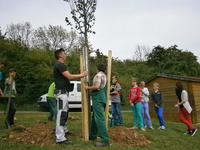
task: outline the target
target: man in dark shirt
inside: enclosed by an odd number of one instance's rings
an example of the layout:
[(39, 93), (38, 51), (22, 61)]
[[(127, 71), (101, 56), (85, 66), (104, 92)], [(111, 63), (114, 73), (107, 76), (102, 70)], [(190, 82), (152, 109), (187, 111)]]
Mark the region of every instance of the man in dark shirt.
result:
[(86, 71), (80, 74), (70, 74), (67, 69), (67, 68), (64, 63), (66, 59), (66, 55), (64, 50), (62, 49), (60, 49), (55, 51), (55, 57), (57, 60), (56, 64), (55, 62), (53, 73), (54, 74), (55, 86), (56, 84), (54, 93), (57, 100), (57, 107), (58, 109), (56, 123), (56, 142), (57, 144), (61, 144), (72, 145), (73, 143), (72, 141), (68, 141), (65, 137), (65, 133), (68, 132), (67, 125), (66, 127), (66, 123), (68, 116), (68, 109), (69, 111), (68, 98), (69, 93), (71, 90), (70, 79), (76, 79), (81, 78), (87, 76), (88, 72)]

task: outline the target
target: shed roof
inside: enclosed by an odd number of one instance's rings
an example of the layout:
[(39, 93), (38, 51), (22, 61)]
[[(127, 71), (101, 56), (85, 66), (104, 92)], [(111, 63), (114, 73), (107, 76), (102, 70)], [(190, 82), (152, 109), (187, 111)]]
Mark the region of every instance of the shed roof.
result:
[(167, 74), (158, 73), (158, 74), (153, 75), (152, 77), (147, 80), (146, 79), (146, 83), (147, 83), (156, 78), (159, 77), (167, 78), (181, 80), (185, 81), (200, 82), (200, 77), (188, 76), (175, 75)]

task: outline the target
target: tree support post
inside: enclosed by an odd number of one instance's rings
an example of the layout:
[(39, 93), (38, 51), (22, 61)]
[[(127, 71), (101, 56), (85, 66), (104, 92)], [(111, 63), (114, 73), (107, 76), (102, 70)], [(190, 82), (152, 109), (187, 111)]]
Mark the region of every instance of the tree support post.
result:
[(112, 52), (110, 49), (108, 52), (108, 57), (107, 72), (107, 82), (108, 80), (107, 85), (107, 99), (106, 103), (105, 116), (106, 127), (108, 130), (108, 117), (109, 107), (110, 93), (110, 86), (111, 72), (111, 68), (112, 56)]

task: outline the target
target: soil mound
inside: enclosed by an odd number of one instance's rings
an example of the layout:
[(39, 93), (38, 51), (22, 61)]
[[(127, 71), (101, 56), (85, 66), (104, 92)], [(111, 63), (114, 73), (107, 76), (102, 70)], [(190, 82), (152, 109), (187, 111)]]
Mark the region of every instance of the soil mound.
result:
[(44, 123), (40, 123), (36, 125), (28, 128), (23, 128), (25, 127), (21, 126), (22, 125), (14, 127), (12, 131), (10, 133), (9, 138), (13, 140), (15, 142), (19, 142), (28, 144), (45, 145), (54, 145), (55, 143), (55, 131), (46, 124)]
[(147, 139), (144, 134), (139, 133), (133, 130), (128, 129), (130, 128), (120, 127), (115, 127), (117, 128), (109, 129), (108, 134), (109, 132), (110, 139), (114, 140), (117, 143), (123, 146), (146, 146), (150, 143), (152, 143), (148, 140)]
[[(44, 123), (40, 123), (36, 125), (28, 128), (23, 127), (25, 126), (20, 125), (13, 127), (12, 131), (10, 132), (9, 139), (11, 139), (11, 141), (16, 142), (28, 144), (45, 145), (55, 145), (55, 129), (53, 129), (48, 125)], [(123, 146), (146, 146), (150, 143), (151, 143), (144, 135), (135, 131), (131, 131), (129, 128), (121, 127), (116, 127), (114, 128), (109, 128), (108, 132), (110, 139)], [(0, 139), (1, 142), (3, 140), (1, 139)]]

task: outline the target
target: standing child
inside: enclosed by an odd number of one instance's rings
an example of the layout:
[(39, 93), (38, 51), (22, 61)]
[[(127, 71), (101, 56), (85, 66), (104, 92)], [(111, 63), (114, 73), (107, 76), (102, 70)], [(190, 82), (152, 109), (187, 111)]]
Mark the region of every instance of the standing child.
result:
[(112, 78), (112, 83), (110, 92), (112, 111), (112, 116), (114, 120), (114, 125), (118, 125), (123, 126), (123, 120), (121, 110), (121, 108), (120, 101), (121, 103), (120, 94), (121, 87), (117, 80), (117, 78), (118, 77), (114, 76)]
[(176, 89), (175, 89), (178, 100), (178, 103), (174, 106), (179, 108), (179, 117), (180, 119), (188, 128), (186, 132), (186, 133), (183, 134), (188, 135), (194, 136), (197, 130), (197, 129), (194, 128), (191, 121), (190, 115), (192, 111), (192, 109), (189, 103), (188, 98), (188, 94), (186, 90), (185, 91), (181, 82), (176, 82)]
[(137, 80), (138, 79), (134, 78), (132, 80), (132, 86), (134, 86), (130, 89), (129, 94), (129, 101), (133, 112), (134, 122), (134, 126), (130, 129), (136, 129), (140, 128), (140, 130), (145, 131), (143, 124), (142, 111), (141, 96), (141, 88), (137, 86)]
[(149, 91), (147, 87), (145, 87), (145, 82), (143, 81), (140, 82), (141, 92), (143, 93), (141, 93), (142, 109), (143, 123), (145, 128), (147, 127), (146, 122), (147, 119), (149, 128), (153, 130), (154, 128), (153, 129), (151, 118), (149, 112), (149, 103), (148, 105), (149, 99)]
[(165, 129), (165, 125), (163, 115), (163, 96), (161, 91), (159, 91), (159, 84), (157, 83), (155, 83), (153, 84), (154, 92), (152, 92), (151, 97), (152, 95), (152, 100), (154, 104), (156, 113), (159, 120), (160, 126), (158, 129)]
[(15, 102), (15, 98), (17, 93), (15, 85), (15, 81), (14, 79), (16, 75), (17, 72), (16, 69), (10, 69), (9, 72), (9, 76), (10, 77), (6, 78), (5, 83), (4, 96), (7, 101), (8, 99), (8, 107), (9, 105), (7, 115), (5, 122), (7, 128), (11, 128), (9, 127), (14, 124), (14, 117), (16, 110)]

